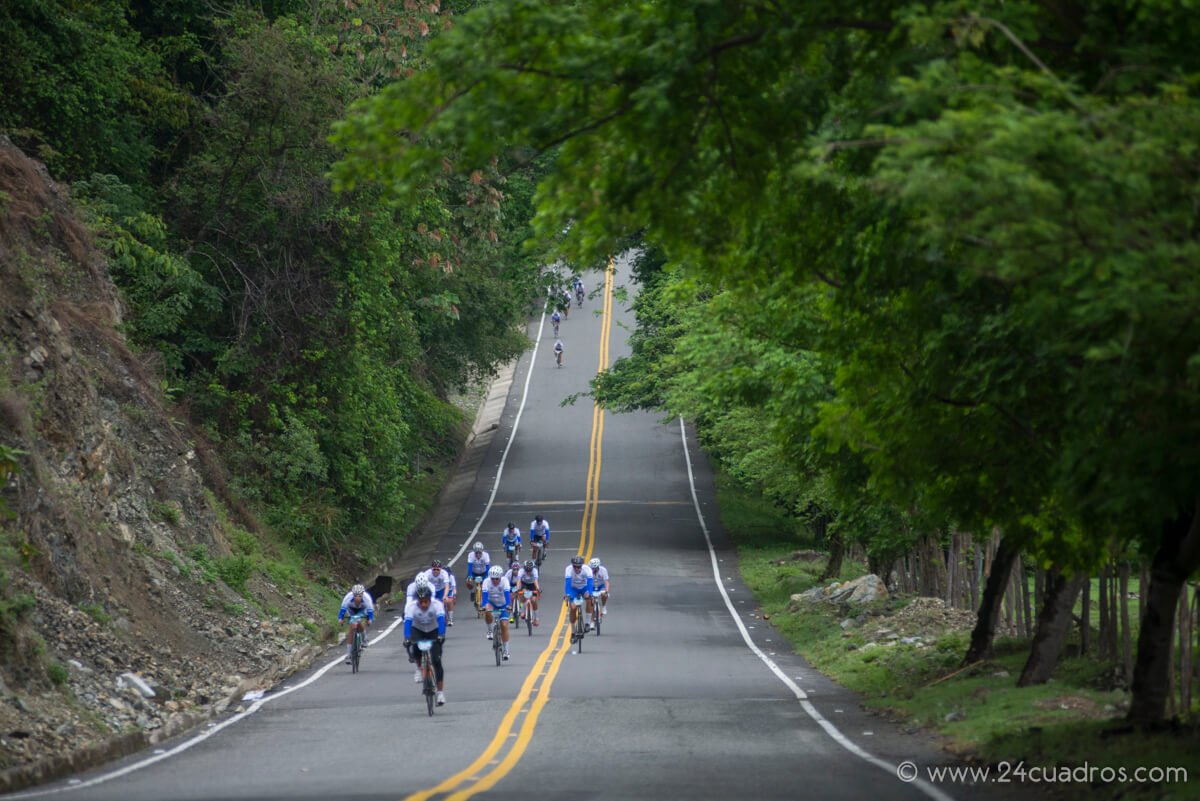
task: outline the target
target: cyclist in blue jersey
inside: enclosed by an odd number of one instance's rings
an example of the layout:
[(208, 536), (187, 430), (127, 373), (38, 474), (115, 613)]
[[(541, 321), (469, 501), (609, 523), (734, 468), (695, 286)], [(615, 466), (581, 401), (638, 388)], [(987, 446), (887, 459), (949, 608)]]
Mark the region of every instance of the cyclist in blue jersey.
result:
[(509, 660), (509, 632), (508, 621), (511, 604), (511, 588), (502, 566), (496, 565), (490, 568), (488, 578), (482, 583), (482, 607), (485, 613), (485, 623), (487, 627), (487, 639), (493, 639), (491, 628), (494, 612), (499, 616), (502, 645), (502, 660)]
[(514, 523), (510, 521), (502, 532), (502, 538), (501, 543), (506, 559), (510, 562), (518, 557), (521, 544), (521, 531)]
[[(434, 644), (430, 652), (435, 674), (437, 691), (436, 700), (438, 706), (445, 705), (444, 686), (444, 671), (441, 658), (446, 626), (444, 608), (440, 601), (433, 600), (431, 587), (422, 586), (417, 588), (414, 600), (406, 605), (404, 616), (404, 646), (409, 655), (410, 662), (420, 663), (420, 652), (414, 640), (432, 640)], [(419, 668), (415, 677), (418, 684), (421, 680)]]
[[(343, 598), (338, 617), (339, 622), (348, 617), (347, 648), (346, 664), (350, 664), (355, 626), (359, 624), (355, 617), (362, 616), (367, 616), (368, 623), (373, 622), (374, 607), (373, 600), (362, 584), (355, 584), (347, 595)], [(363, 626), (363, 641), (366, 645), (366, 626)]]
[(593, 590), (600, 593), (600, 601), (601, 605), (600, 616), (607, 615), (607, 602), (609, 597), (610, 583), (610, 577), (607, 568), (603, 566), (598, 558), (593, 557), (589, 562), (589, 566), (593, 574)]
[(582, 556), (575, 555), (566, 569), (565, 576), (564, 599), (569, 605), (571, 625), (574, 625), (576, 618), (576, 608), (572, 601), (577, 598), (582, 596), (585, 600), (588, 617), (586, 624), (586, 630), (591, 630), (590, 618), (592, 610), (593, 575), (589, 567), (585, 564)]

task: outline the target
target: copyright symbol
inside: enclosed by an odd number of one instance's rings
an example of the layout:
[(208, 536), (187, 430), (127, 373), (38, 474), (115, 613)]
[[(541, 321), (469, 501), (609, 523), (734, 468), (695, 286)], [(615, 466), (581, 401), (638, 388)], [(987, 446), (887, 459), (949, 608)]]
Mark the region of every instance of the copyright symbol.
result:
[(900, 763), (896, 769), (896, 775), (902, 781), (907, 783), (915, 780), (918, 775), (918, 767), (912, 760), (907, 760)]

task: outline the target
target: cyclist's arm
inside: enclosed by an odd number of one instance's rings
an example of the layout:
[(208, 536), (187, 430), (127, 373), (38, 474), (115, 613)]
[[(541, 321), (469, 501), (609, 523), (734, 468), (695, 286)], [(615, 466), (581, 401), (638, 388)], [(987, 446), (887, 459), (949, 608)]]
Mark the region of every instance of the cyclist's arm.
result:
[(589, 576), (587, 579), (586, 593), (590, 594), (594, 591), (594, 587), (593, 578)]
[(444, 638), (446, 633), (446, 618), (444, 612), (437, 615), (438, 635), (440, 638)]
[(411, 640), (413, 625), (413, 620), (410, 615), (406, 615), (404, 622), (404, 640)]

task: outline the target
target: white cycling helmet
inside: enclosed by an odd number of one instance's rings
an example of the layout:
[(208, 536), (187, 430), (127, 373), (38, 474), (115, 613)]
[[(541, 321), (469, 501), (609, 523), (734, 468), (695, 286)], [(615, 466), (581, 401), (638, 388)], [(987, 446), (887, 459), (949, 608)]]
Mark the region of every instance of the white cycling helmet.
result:
[(498, 565), (493, 565), (495, 566), (490, 567), (488, 574), (490, 578), (499, 578), (503, 577), (504, 569)]
[(352, 595), (361, 595), (365, 593), (365, 587), (361, 583), (353, 585), (352, 590)]
[(482, 542), (477, 542), (473, 545), (473, 550), (477, 552), (481, 552), (483, 550), (483, 546)]
[(431, 583), (426, 575), (425, 576), (423, 573), (418, 575), (415, 581), (415, 587), (418, 591), (422, 587), (430, 587)]
[(600, 560), (597, 558), (592, 558), (589, 563), (589, 567), (594, 570), (600, 566)]

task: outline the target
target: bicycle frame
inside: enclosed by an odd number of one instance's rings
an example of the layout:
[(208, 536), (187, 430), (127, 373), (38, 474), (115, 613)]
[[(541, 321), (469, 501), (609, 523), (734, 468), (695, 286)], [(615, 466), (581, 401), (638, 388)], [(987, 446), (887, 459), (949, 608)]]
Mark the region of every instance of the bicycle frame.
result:
[(421, 653), (422, 693), (426, 696), (429, 717), (434, 714), (436, 690), (436, 681), (432, 663), (431, 650), (433, 646), (433, 640), (422, 639), (416, 641), (417, 648)]
[(521, 612), (520, 619), (524, 621), (527, 627), (529, 636), (532, 636), (533, 620), (533, 610), (532, 601), (534, 592), (532, 590), (521, 590), (519, 596), (519, 601), (521, 605)]

